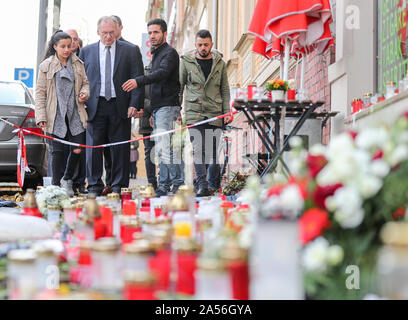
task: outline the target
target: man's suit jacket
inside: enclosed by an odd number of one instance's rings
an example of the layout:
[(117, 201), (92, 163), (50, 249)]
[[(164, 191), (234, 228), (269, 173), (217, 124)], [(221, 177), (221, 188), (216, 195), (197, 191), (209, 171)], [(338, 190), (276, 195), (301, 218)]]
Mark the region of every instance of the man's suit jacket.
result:
[[(119, 114), (123, 119), (127, 119), (128, 107), (134, 107), (139, 110), (144, 108), (144, 87), (135, 89), (129, 93), (122, 90), (122, 85), (128, 80), (144, 74), (142, 57), (139, 49), (137, 46), (121, 41), (116, 41), (116, 48), (113, 75), (113, 81), (116, 94), (116, 101)], [(90, 96), (86, 103), (88, 115), (88, 121), (92, 121), (96, 114), (101, 87), (99, 42), (83, 47), (80, 53), (80, 58), (84, 63), (85, 69), (90, 85)]]

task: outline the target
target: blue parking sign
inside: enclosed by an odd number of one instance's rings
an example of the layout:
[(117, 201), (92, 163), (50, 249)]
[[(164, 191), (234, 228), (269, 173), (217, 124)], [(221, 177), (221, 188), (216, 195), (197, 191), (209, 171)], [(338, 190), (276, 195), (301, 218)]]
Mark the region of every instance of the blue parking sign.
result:
[(22, 68), (15, 68), (15, 72), (14, 77), (15, 80), (20, 80), (29, 88), (33, 88), (34, 73), (34, 69)]

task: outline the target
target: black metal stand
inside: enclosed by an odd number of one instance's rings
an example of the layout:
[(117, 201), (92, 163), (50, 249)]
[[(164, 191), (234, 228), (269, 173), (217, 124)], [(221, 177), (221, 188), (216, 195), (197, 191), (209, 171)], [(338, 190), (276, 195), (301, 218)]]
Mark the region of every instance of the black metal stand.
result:
[[(259, 102), (255, 100), (246, 101), (242, 100), (236, 100), (233, 107), (238, 111), (242, 111), (245, 115), (249, 123), (256, 131), (267, 151), (272, 155), (268, 163), (263, 171), (260, 175), (263, 177), (274, 169), (278, 161), (281, 161), (285, 170), (289, 173), (291, 173), (282, 158), (283, 152), (288, 148), (290, 139), (296, 135), (307, 119), (312, 118), (322, 118), (325, 125), (329, 118), (337, 115), (337, 112), (315, 112), (317, 108), (321, 107), (326, 102), (322, 101), (315, 102), (307, 101), (302, 102), (292, 101), (287, 102), (283, 101), (272, 102), (268, 100), (263, 100)], [(297, 122), (289, 134), (284, 140), (283, 146), (280, 145), (280, 123), (282, 112), (282, 108), (286, 108), (286, 117), (294, 118), (298, 118)], [(274, 142), (272, 142), (268, 133), (261, 124), (264, 123), (268, 131), (273, 133), (274, 138)], [(274, 124), (274, 128), (269, 124), (265, 116), (267, 116), (269, 116)], [(255, 112), (261, 112), (268, 113), (260, 117), (255, 115)]]

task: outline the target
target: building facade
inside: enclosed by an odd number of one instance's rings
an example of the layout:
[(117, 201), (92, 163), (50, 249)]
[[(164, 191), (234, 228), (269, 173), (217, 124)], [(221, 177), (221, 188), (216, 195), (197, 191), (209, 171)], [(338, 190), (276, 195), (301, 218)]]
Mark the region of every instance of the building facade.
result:
[[(169, 37), (169, 43), (175, 47), (181, 54), (194, 48), (195, 34), (201, 29), (207, 29), (212, 33), (214, 41), (214, 47), (223, 54), (227, 67), (230, 85), (236, 85), (240, 87), (245, 87), (251, 83), (255, 83), (259, 86), (265, 86), (266, 82), (280, 76), (280, 62), (276, 60), (271, 61), (251, 51), (254, 39), (253, 35), (247, 33), (248, 28), (256, 5), (256, 0), (177, 0), (173, 1), (157, 0), (150, 0), (148, 19), (160, 17), (172, 22), (169, 27), (173, 31)], [(243, 114), (238, 114), (235, 118), (232, 126), (241, 129), (232, 131), (227, 134), (230, 139), (230, 172), (244, 172), (253, 173), (255, 169), (244, 156), (250, 154), (266, 153), (255, 131), (251, 130)], [(330, 111), (331, 99), (331, 90), (328, 80), (328, 66), (334, 62), (334, 49), (323, 55), (311, 54), (307, 59), (305, 66), (305, 86), (309, 91), (311, 100), (323, 100), (327, 102), (322, 108)], [(290, 67), (289, 78), (294, 78), (296, 74), (300, 74), (301, 63), (293, 60)], [(322, 142), (327, 144), (330, 134), (330, 124), (322, 129)], [(170, 18), (175, 16), (175, 20)]]
[[(321, 108), (327, 111), (337, 111), (338, 115), (321, 128), (321, 139), (323, 144), (327, 144), (331, 135), (335, 135), (345, 129), (356, 128), (380, 122), (392, 122), (405, 107), (406, 92), (377, 104), (373, 107), (363, 111), (356, 115), (351, 115), (350, 105), (353, 98), (362, 98), (365, 93), (384, 94), (387, 81), (400, 82), (407, 73), (408, 65), (407, 32), (408, 9), (406, 0), (331, 0), (333, 20), (331, 27), (336, 45), (321, 56), (314, 52), (305, 59), (305, 86), (309, 91), (310, 100), (322, 100), (326, 102)], [(160, 16), (168, 19), (174, 17), (171, 21), (173, 32), (169, 42), (178, 50), (180, 54), (194, 48), (194, 36), (199, 29), (207, 29), (212, 32), (216, 49), (223, 53), (227, 65), (230, 84), (236, 84), (243, 88), (253, 82), (262, 87), (269, 80), (280, 76), (280, 62), (276, 60), (270, 61), (251, 52), (254, 37), (247, 32), (257, 0), (179, 0), (169, 1), (167, 6), (165, 0), (151, 0), (148, 18), (158, 14), (158, 8), (162, 9)], [(256, 134), (250, 130), (242, 115), (237, 115), (232, 126), (244, 129), (239, 132), (230, 134), (232, 142), (232, 171), (241, 171), (249, 168), (248, 162), (241, 156), (248, 153), (264, 152)], [(290, 65), (289, 79), (299, 74), (302, 63), (293, 59)]]

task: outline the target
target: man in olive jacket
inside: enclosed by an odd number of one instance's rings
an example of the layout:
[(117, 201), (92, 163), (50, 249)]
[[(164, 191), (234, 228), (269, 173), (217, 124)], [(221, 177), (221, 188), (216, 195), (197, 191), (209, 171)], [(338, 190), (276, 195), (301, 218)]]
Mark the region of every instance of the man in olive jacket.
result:
[[(230, 93), (226, 67), (226, 63), (222, 59), (222, 54), (212, 49), (213, 46), (212, 37), (209, 31), (205, 30), (200, 30), (196, 36), (195, 50), (189, 52), (181, 57), (180, 72), (180, 103), (183, 103), (183, 97), (184, 89), (186, 89), (185, 100), (185, 107), (186, 121), (188, 125), (194, 124), (201, 121), (225, 114), (230, 112)], [(190, 139), (193, 145), (194, 159), (194, 163), (196, 174), (195, 182), (197, 191), (197, 196), (207, 196), (220, 187), (218, 149), (222, 132), (223, 120), (221, 119), (210, 123), (189, 129)], [(225, 122), (229, 123), (233, 120), (230, 116), (225, 118)], [(207, 167), (209, 170), (209, 177), (207, 181)]]

